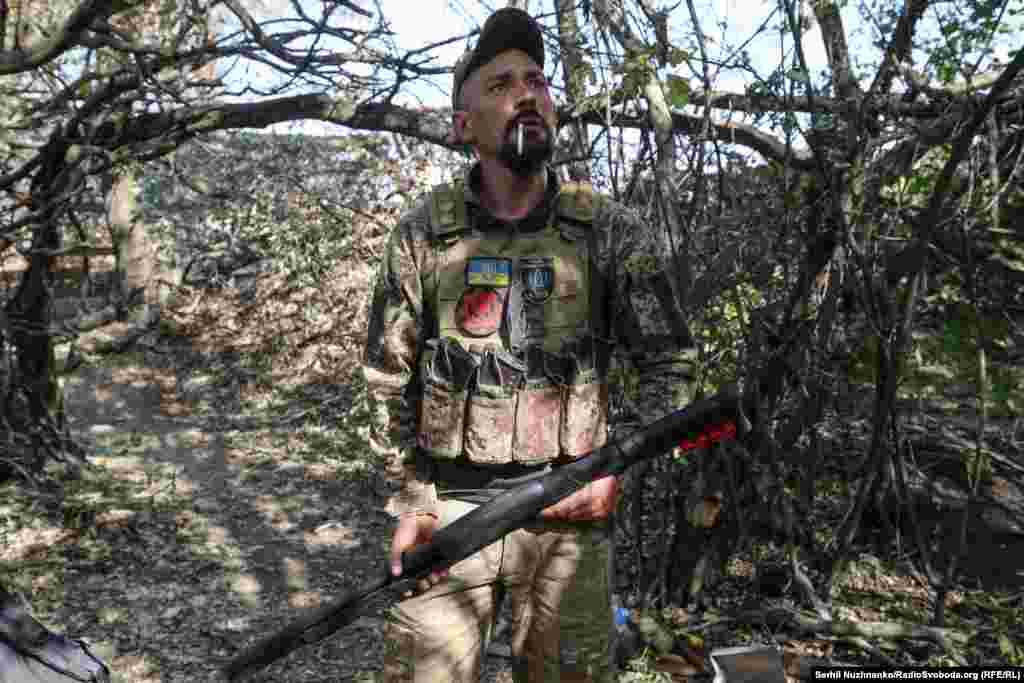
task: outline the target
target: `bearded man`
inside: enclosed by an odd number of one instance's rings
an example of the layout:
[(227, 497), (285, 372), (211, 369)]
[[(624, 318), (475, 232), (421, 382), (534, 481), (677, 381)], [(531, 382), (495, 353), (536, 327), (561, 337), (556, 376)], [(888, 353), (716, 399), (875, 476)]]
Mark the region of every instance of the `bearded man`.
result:
[[(689, 334), (662, 267), (660, 241), (625, 208), (581, 184), (561, 183), (549, 164), (555, 147), (557, 118), (544, 68), (544, 44), (540, 26), (522, 10), (505, 8), (489, 17), (475, 46), (454, 67), (453, 134), (477, 159), (461, 181), (437, 187), (401, 219), (391, 235), (374, 290), (363, 369), (374, 416), (369, 443), (385, 460), (394, 489), (387, 510), (398, 519), (391, 546), (392, 572), (400, 575), (402, 553), (431, 539), (434, 532), (506, 489), (536, 478), (605, 444), (609, 430), (609, 393), (622, 394), (629, 423), (612, 425), (622, 433), (686, 404), (693, 356)], [(611, 680), (610, 517), (616, 505), (617, 479), (607, 476), (543, 511), (536, 523), (512, 533), (473, 556), (420, 582), (418, 593), (390, 610), (384, 680), (429, 683), (477, 681), (498, 606), (505, 595), (511, 600), (513, 665), (517, 682)], [(609, 386), (611, 377), (628, 378), (626, 391)]]

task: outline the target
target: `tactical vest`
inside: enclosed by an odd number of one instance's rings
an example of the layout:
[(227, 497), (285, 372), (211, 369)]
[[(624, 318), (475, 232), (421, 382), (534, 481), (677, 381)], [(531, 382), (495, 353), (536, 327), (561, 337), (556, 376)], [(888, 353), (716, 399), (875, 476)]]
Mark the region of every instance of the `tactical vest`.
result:
[(436, 335), (427, 342), (419, 366), (422, 395), (417, 438), (420, 448), (436, 458), (464, 457), (476, 464), (535, 464), (578, 457), (605, 444), (607, 429), (607, 348), (599, 278), (593, 273), (595, 237), (591, 228), (597, 196), (588, 185), (563, 184), (553, 216), (544, 230), (526, 233), (473, 231), (468, 225), (462, 183), (435, 187), (431, 195), (431, 238), (437, 267), (427, 275), (424, 290), (432, 299)]

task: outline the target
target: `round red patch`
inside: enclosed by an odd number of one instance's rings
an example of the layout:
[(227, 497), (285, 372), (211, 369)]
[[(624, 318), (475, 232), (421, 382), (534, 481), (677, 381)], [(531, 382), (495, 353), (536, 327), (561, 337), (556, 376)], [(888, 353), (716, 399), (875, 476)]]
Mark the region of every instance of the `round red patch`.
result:
[(495, 332), (500, 324), (504, 299), (503, 291), (486, 288), (469, 288), (461, 296), (456, 309), (456, 323), (463, 332), (470, 336), (479, 337), (487, 336)]

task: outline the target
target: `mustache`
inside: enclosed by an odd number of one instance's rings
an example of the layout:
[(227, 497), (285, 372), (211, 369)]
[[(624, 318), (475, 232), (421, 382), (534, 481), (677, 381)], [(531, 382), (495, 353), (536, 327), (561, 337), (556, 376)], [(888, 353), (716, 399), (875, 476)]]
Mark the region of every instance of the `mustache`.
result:
[(548, 124), (538, 112), (530, 111), (523, 112), (515, 116), (509, 124), (508, 129), (508, 133), (513, 132), (518, 125), (526, 119), (532, 119), (536, 121), (546, 128), (549, 128)]

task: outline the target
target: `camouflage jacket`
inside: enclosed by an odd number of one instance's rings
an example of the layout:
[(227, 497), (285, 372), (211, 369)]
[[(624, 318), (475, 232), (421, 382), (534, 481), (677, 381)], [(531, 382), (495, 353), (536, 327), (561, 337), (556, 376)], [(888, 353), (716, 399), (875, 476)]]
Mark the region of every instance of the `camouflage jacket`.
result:
[[(613, 344), (610, 384), (612, 412), (608, 428), (617, 438), (686, 404), (690, 399), (694, 352), (682, 313), (673, 295), (661, 240), (627, 208), (608, 199), (598, 203), (591, 230), (596, 231), (597, 255), (596, 271), (604, 278)], [(430, 235), (430, 202), (428, 196), (403, 216), (391, 233), (373, 290), (363, 365), (371, 416), (369, 445), (387, 466), (387, 478), (392, 489), (386, 510), (394, 515), (431, 508), (437, 499), (436, 487), (421, 467), (416, 467), (418, 390), (416, 383), (419, 357), (435, 323), (425, 285), (436, 266)], [(466, 175), (465, 194), (469, 224), (480, 230), (529, 230), (531, 225), (545, 224), (555, 205), (560, 187), (555, 173), (549, 175), (547, 200), (515, 226), (499, 221), (483, 208), (473, 188), (479, 186), (476, 166)]]

